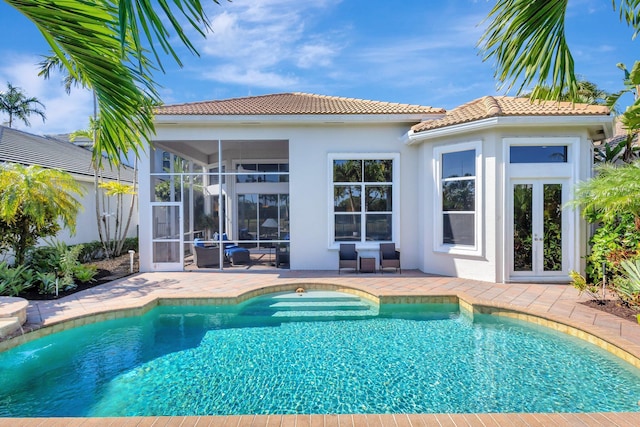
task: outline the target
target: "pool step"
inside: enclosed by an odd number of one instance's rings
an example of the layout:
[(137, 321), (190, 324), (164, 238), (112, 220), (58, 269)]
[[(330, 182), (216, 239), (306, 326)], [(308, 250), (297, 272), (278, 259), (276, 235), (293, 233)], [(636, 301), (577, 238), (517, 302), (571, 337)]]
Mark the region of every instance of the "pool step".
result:
[(256, 316), (265, 316), (287, 320), (302, 320), (307, 321), (311, 320), (344, 319), (360, 319), (378, 316), (378, 309), (376, 305), (363, 300), (357, 296), (343, 293), (327, 291), (311, 291), (303, 293), (289, 293), (263, 297), (252, 303), (243, 310), (243, 315)]

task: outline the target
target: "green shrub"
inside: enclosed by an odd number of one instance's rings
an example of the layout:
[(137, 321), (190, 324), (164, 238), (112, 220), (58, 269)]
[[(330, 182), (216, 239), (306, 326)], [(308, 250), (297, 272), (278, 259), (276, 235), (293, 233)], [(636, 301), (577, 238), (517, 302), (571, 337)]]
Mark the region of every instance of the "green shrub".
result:
[(577, 272), (572, 270), (569, 274), (572, 279), (572, 285), (578, 290), (580, 295), (585, 292), (592, 298), (600, 302), (604, 300), (604, 291), (599, 285), (588, 282), (586, 278)]
[(54, 272), (36, 272), (35, 275), (36, 281), (38, 284), (39, 294), (54, 294), (56, 289), (56, 283), (57, 277)]
[(587, 263), (586, 268), (587, 277), (591, 282), (596, 283), (603, 280), (603, 265), (605, 266), (608, 283), (615, 277), (623, 273), (620, 264), (624, 259), (634, 259), (640, 255), (640, 234), (635, 226), (635, 217), (631, 214), (619, 215), (615, 221), (601, 222), (602, 216), (596, 215), (587, 218), (591, 222), (599, 223), (599, 227), (594, 234), (590, 241), (591, 251), (586, 259)]
[(83, 283), (89, 283), (93, 281), (97, 273), (97, 268), (94, 266), (81, 264), (74, 267), (74, 277), (79, 281)]
[(33, 285), (35, 279), (34, 272), (27, 267), (23, 265), (15, 267), (9, 267), (7, 263), (3, 261), (4, 262), (0, 262), (0, 296), (16, 296), (28, 289)]
[(635, 308), (640, 308), (640, 259), (634, 260), (624, 260), (620, 263), (625, 275), (617, 276), (614, 281), (613, 286), (620, 299), (626, 304)]

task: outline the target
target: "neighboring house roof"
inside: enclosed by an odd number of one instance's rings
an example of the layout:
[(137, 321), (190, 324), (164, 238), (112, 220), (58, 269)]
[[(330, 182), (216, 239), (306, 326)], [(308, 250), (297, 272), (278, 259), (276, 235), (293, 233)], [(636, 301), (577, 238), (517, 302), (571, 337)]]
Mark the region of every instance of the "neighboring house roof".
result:
[(391, 114), (443, 114), (446, 110), (426, 106), (376, 101), (301, 93), (283, 93), (277, 94), (209, 101), (160, 106), (156, 110), (156, 115), (368, 115)]
[(80, 147), (87, 148), (91, 148), (93, 145), (93, 141), (89, 138), (83, 136), (77, 137), (71, 142), (71, 133), (67, 133), (65, 134), (61, 134), (43, 135), (47, 138), (53, 139), (64, 142), (68, 142)]
[(543, 101), (533, 101), (527, 98), (521, 98), (502, 96), (497, 97), (486, 96), (457, 107), (447, 112), (444, 117), (434, 120), (425, 121), (412, 127), (413, 134), (423, 132), (496, 117), (551, 116), (561, 117), (566, 116), (609, 116), (610, 111), (607, 107), (598, 105), (576, 104), (569, 102)]
[[(58, 169), (76, 175), (93, 177), (94, 173), (91, 164), (92, 153), (88, 150), (53, 138), (46, 138), (3, 126), (0, 126), (0, 162), (8, 162), (26, 165), (39, 165), (45, 168)], [(132, 183), (134, 179), (133, 169), (129, 168), (124, 168), (121, 174), (121, 180)], [(117, 179), (117, 173), (106, 165), (102, 174), (104, 178), (113, 180)]]

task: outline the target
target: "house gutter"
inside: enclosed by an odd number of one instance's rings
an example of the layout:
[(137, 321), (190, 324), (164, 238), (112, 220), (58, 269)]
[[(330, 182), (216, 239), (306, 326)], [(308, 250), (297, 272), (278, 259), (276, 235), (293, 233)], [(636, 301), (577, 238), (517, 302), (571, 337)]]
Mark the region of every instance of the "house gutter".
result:
[(402, 137), (402, 141), (407, 145), (416, 145), (429, 140), (465, 133), (474, 132), (499, 127), (516, 127), (542, 125), (555, 126), (594, 126), (601, 127), (604, 131), (604, 138), (610, 138), (613, 134), (613, 125), (611, 116), (597, 115), (582, 115), (580, 116), (523, 116), (501, 117), (493, 117), (455, 125), (447, 126), (440, 128), (418, 132), (411, 130)]
[(445, 114), (435, 113), (411, 113), (407, 114), (326, 114), (273, 115), (155, 115), (155, 125), (208, 124), (256, 125), (273, 124), (366, 124), (389, 123), (400, 123), (415, 124), (427, 120), (443, 118)]

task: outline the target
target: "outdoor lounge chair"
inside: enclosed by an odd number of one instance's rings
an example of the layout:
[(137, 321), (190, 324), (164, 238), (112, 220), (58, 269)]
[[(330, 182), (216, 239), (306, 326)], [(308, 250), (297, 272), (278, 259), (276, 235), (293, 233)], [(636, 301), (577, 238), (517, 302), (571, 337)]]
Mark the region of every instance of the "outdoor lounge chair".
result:
[[(225, 259), (230, 262), (234, 265), (245, 264), (250, 264), (250, 251), (231, 242), (228, 243), (224, 243), (224, 251)], [(223, 241), (228, 242), (228, 237), (226, 233), (223, 233)]]
[(380, 270), (382, 274), (385, 268), (394, 268), (402, 273), (401, 269), (400, 258), (400, 252), (395, 249), (395, 243), (380, 243), (380, 252), (379, 256), (380, 264)]
[(358, 269), (358, 253), (356, 250), (356, 244), (340, 244), (339, 255), (339, 275), (342, 268), (353, 268), (357, 273)]
[(193, 246), (194, 251), (193, 254), (194, 262), (198, 268), (207, 268), (218, 267), (220, 266), (219, 261), (220, 252), (218, 247), (207, 247), (196, 245)]

